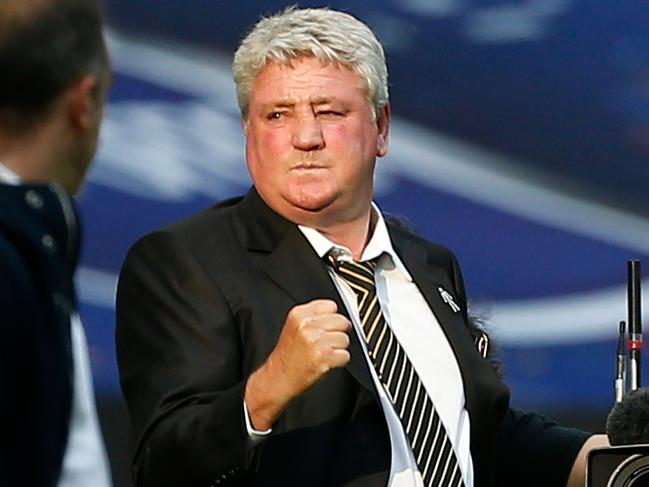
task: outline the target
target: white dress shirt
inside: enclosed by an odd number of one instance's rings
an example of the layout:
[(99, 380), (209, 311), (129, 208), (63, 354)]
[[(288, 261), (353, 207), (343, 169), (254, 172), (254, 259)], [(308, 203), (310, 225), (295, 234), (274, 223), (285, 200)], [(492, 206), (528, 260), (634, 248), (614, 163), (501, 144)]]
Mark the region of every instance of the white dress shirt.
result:
[(65, 455), (58, 487), (108, 487), (112, 486), (108, 465), (107, 457), (97, 416), (86, 336), (79, 315), (75, 313), (71, 319), (71, 335), (74, 370), (72, 416)]
[[(97, 416), (88, 351), (87, 340), (79, 315), (75, 313), (71, 318), (71, 338), (73, 361), (73, 395), (71, 417), (67, 444), (60, 476), (58, 487), (110, 487), (112, 484), (108, 466), (108, 462)], [(21, 181), (18, 175), (0, 163), (0, 181), (8, 184), (19, 185)]]

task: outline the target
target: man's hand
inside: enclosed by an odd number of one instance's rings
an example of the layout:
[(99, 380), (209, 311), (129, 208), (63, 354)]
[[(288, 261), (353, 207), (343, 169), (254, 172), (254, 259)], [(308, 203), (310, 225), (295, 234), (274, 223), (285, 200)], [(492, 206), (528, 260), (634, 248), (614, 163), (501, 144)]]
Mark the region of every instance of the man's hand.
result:
[(573, 464), (566, 487), (583, 487), (585, 484), (585, 476), (587, 464), (587, 455), (591, 449), (610, 446), (608, 438), (605, 434), (597, 434), (588, 438), (580, 450)]
[(348, 350), (351, 325), (350, 321), (338, 312), (336, 302), (329, 300), (315, 300), (308, 303), (295, 306), (289, 311), (277, 344), (264, 364), (249, 377), (245, 390), (244, 397), (254, 428), (262, 430), (270, 428), (292, 399), (302, 393), (332, 369), (345, 366), (351, 358)]

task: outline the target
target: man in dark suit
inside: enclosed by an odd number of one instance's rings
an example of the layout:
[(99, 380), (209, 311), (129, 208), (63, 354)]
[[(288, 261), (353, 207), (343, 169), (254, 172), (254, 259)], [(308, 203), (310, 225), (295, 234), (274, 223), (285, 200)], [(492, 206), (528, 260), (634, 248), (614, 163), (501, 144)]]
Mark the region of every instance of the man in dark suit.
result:
[(135, 431), (134, 477), (137, 486), (209, 485), (436, 486), (551, 486), (583, 485), (583, 452), (603, 439), (555, 425), (534, 414), (524, 414), (508, 408), (508, 391), (486, 358), (479, 354), (467, 323), (466, 300), (460, 268), (450, 251), (417, 237), (383, 216), (372, 200), (375, 160), (387, 153), (390, 118), (384, 50), (368, 27), (347, 14), (325, 9), (290, 9), (259, 22), (238, 48), (233, 65), (245, 136), (247, 162), (254, 186), (246, 196), (226, 202), (143, 238), (129, 252), (120, 277), (117, 299), (117, 341), (120, 375)]
[(73, 277), (79, 251), (80, 227), (71, 195), (78, 191), (94, 153), (110, 80), (109, 65), (102, 29), (102, 15), (95, 0), (1, 0), (0, 5), (0, 487), (108, 487), (111, 481), (104, 447), (96, 415), (92, 382), (84, 331), (77, 313)]

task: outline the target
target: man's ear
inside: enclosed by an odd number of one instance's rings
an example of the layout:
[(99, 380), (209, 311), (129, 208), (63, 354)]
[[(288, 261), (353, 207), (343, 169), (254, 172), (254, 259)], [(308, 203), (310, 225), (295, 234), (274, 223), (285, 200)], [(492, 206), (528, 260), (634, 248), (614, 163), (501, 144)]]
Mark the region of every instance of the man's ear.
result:
[(100, 102), (99, 97), (99, 82), (96, 76), (89, 74), (84, 76), (68, 89), (66, 96), (68, 120), (74, 129), (83, 132), (89, 130), (93, 125), (93, 121)]
[(377, 119), (378, 132), (377, 139), (377, 157), (384, 157), (387, 153), (388, 147), (389, 129), (391, 117), (391, 111), (389, 103), (386, 103), (379, 113)]
[(250, 124), (249, 116), (247, 113), (246, 115), (242, 115), (241, 120), (241, 124), (244, 135), (245, 136), (247, 137), (249, 129), (249, 122)]

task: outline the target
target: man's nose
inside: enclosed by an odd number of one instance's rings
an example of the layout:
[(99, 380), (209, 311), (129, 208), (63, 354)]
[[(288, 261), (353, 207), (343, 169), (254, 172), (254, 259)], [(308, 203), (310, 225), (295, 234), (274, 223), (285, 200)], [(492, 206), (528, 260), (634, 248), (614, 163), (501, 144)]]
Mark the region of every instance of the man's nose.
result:
[(292, 139), (292, 143), (295, 148), (305, 151), (316, 150), (324, 147), (324, 140), (321, 125), (313, 113), (309, 113), (299, 117), (296, 119)]

